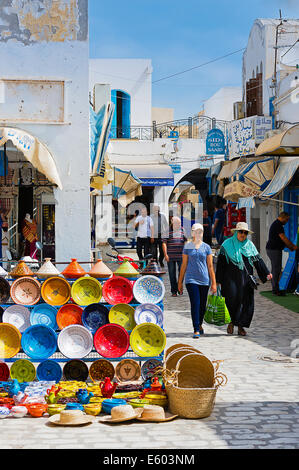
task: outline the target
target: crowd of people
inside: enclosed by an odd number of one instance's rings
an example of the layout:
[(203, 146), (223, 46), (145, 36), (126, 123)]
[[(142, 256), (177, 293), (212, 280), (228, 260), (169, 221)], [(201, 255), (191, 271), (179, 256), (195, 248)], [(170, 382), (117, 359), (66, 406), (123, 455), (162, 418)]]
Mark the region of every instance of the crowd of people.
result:
[[(139, 214), (135, 213), (134, 224), (138, 259), (142, 260), (150, 252), (163, 268), (165, 260), (167, 264), (172, 296), (183, 295), (184, 283), (189, 297), (191, 316), (194, 332), (192, 337), (197, 338), (204, 334), (203, 323), (209, 291), (212, 294), (220, 293), (225, 299), (231, 320), (227, 327), (227, 334), (232, 335), (236, 326), (239, 336), (247, 336), (245, 328), (249, 328), (254, 314), (254, 292), (257, 287), (257, 281), (254, 275), (254, 267), (261, 282), (272, 281), (272, 294), (282, 296), (286, 292), (279, 289), (279, 282), (282, 266), (282, 250), (287, 247), (292, 251), (296, 250), (297, 268), (298, 272), (298, 259), (299, 247), (291, 242), (285, 235), (284, 226), (289, 221), (289, 213), (281, 212), (278, 217), (271, 225), (266, 249), (271, 265), (271, 273), (254, 244), (247, 236), (253, 233), (246, 222), (238, 222), (235, 228), (231, 229), (232, 235), (224, 240), (224, 228), (226, 219), (225, 204), (220, 204), (215, 209), (214, 217), (212, 222), (207, 211), (203, 211), (203, 224), (194, 223), (191, 228), (191, 238), (187, 239), (185, 230), (182, 226), (180, 217), (172, 215), (168, 223), (166, 216), (160, 212), (159, 206), (154, 206), (153, 213), (151, 217), (144, 206)], [(212, 244), (213, 238), (216, 239), (218, 253), (215, 271), (213, 261)], [(299, 296), (298, 286), (296, 290)]]

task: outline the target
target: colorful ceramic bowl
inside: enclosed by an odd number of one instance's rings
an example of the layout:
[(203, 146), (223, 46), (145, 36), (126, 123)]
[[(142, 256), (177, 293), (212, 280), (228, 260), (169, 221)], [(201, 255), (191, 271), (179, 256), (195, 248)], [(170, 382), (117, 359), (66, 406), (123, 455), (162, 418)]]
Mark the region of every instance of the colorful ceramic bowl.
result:
[(88, 367), (86, 363), (80, 360), (76, 359), (69, 361), (64, 365), (63, 372), (63, 374), (66, 380), (75, 381), (73, 380), (80, 381), (86, 381), (88, 377), (89, 372)]
[(82, 325), (82, 317), (83, 309), (77, 305), (75, 304), (70, 304), (68, 303), (59, 308), (56, 318), (57, 324), (58, 326), (61, 330), (67, 326), (77, 324)]
[(62, 371), (61, 367), (59, 363), (54, 361), (55, 360), (46, 360), (44, 361), (39, 363), (36, 370), (36, 375), (38, 380), (41, 381), (43, 380), (48, 381), (54, 381), (57, 383), (59, 382), (62, 376)]
[(26, 406), (21, 406), (15, 405), (17, 406), (13, 406), (10, 411), (11, 412), (11, 416), (15, 418), (21, 418), (27, 415), (28, 411)]
[(134, 317), (134, 309), (135, 308), (130, 305), (124, 303), (120, 304), (117, 304), (112, 307), (109, 312), (109, 322), (112, 323), (118, 324), (124, 327), (127, 331), (131, 331), (136, 325), (136, 323)]
[(14, 357), (18, 353), (21, 348), (21, 334), (19, 330), (14, 326), (8, 323), (0, 323), (0, 354), (2, 357), (2, 359), (6, 359)]
[(133, 290), (131, 282), (127, 279), (123, 277), (119, 276), (113, 276), (113, 277), (104, 282), (102, 294), (107, 303), (113, 305), (121, 303), (126, 303), (126, 304), (130, 303), (133, 298)]
[(45, 413), (47, 412), (47, 408), (48, 406), (47, 404), (35, 403), (31, 403), (33, 404), (28, 404), (27, 407), (29, 414), (33, 417), (40, 417)]
[(135, 309), (134, 318), (137, 325), (141, 324), (142, 323), (153, 323), (159, 325), (161, 328), (163, 325), (163, 313), (160, 307), (154, 304), (150, 303), (144, 303), (146, 304), (141, 304), (136, 307)]
[(9, 323), (15, 326), (21, 333), (25, 331), (30, 325), (30, 311), (27, 307), (20, 305), (12, 305), (8, 307), (7, 307), (4, 312), (3, 314), (2, 321), (6, 323)]
[[(4, 381), (6, 382), (9, 378), (10, 374), (10, 370), (8, 366), (5, 362), (1, 361), (0, 362), (0, 381)], [(1, 397), (1, 393), (0, 395)]]
[(103, 412), (108, 413), (106, 414), (111, 414), (111, 409), (116, 406), (126, 405), (127, 404), (126, 400), (120, 399), (104, 399), (102, 403), (102, 408)]
[(131, 347), (135, 353), (139, 356), (144, 357), (149, 357), (156, 356), (160, 355), (163, 351), (165, 347), (166, 343), (166, 336), (162, 328), (157, 325), (153, 323), (143, 323), (135, 327), (130, 336), (130, 343)]
[(30, 361), (26, 359), (19, 359), (12, 364), (10, 370), (10, 375), (11, 379), (17, 379), (19, 383), (20, 382), (29, 382), (34, 381), (34, 380), (36, 376), (36, 372), (34, 364)]
[(139, 396), (141, 392), (137, 391), (133, 391), (135, 392), (127, 392), (117, 393), (113, 394), (112, 398), (124, 399), (135, 398), (139, 398)]
[[(156, 370), (161, 367), (163, 366), (162, 361), (160, 361), (156, 359), (150, 359), (146, 361), (142, 364), (141, 371), (141, 375), (144, 381), (152, 377), (157, 375), (157, 374)], [(159, 376), (161, 375), (161, 371), (158, 375)]]
[(94, 381), (100, 381), (105, 379), (105, 377), (109, 377), (111, 380), (114, 378), (115, 372), (114, 367), (112, 363), (105, 359), (100, 359), (95, 361), (90, 365), (89, 372), (90, 378)]
[(10, 296), (10, 285), (8, 281), (2, 277), (0, 277), (0, 303), (3, 304), (7, 302), (9, 300)]
[(85, 276), (87, 277), (82, 277), (76, 280), (73, 284), (71, 288), (71, 296), (76, 304), (84, 306), (99, 302), (102, 296), (102, 286), (100, 282), (96, 279), (90, 276)]
[(57, 338), (55, 333), (53, 329), (47, 326), (43, 325), (33, 325), (26, 330), (23, 334), (21, 339), (21, 343), (23, 351), (31, 358), (40, 360), (48, 358), (56, 352), (57, 348)]
[(104, 304), (94, 303), (89, 305), (83, 310), (82, 317), (82, 321), (83, 325), (87, 328), (93, 333), (94, 333), (102, 326), (109, 323), (109, 310)]
[(165, 287), (163, 281), (159, 277), (151, 275), (146, 275), (136, 280), (133, 286), (133, 293), (135, 298), (137, 302), (142, 303), (148, 303), (157, 304), (162, 301), (165, 294)]
[(89, 404), (84, 406), (84, 409), (85, 413), (90, 415), (97, 416), (101, 413), (102, 409), (102, 404), (100, 403), (97, 404), (93, 403), (94, 404)]
[(137, 398), (132, 398), (127, 400), (127, 404), (130, 404), (133, 408), (137, 408), (144, 407), (146, 405), (152, 404), (150, 402), (150, 400)]
[(93, 338), (92, 334), (88, 329), (83, 326), (79, 325), (71, 325), (66, 327), (59, 333), (58, 338), (58, 347), (61, 353), (66, 357), (72, 359), (78, 358), (82, 358), (88, 355), (91, 351), (93, 347)]
[(8, 417), (10, 415), (10, 411), (8, 407), (4, 406), (0, 406), (0, 419), (4, 419)]
[(57, 325), (56, 320), (57, 311), (56, 308), (48, 304), (40, 304), (35, 306), (32, 310), (30, 314), (30, 321), (31, 325), (37, 325), (35, 324), (45, 325), (50, 327), (55, 330), (57, 329)]
[(71, 294), (71, 287), (68, 281), (59, 276), (55, 276), (47, 279), (42, 285), (41, 290), (41, 295), (45, 302), (51, 305), (55, 306), (59, 306), (63, 305), (69, 301)]
[(41, 287), (40, 283), (36, 280), (32, 278), (28, 277), (21, 277), (16, 280), (12, 283), (10, 291), (10, 295), (12, 299), (16, 304), (27, 305), (35, 305), (40, 299), (40, 291)]
[(114, 324), (107, 324), (98, 329), (94, 336), (94, 345), (96, 350), (101, 356), (109, 358), (115, 358), (120, 357), (127, 352), (130, 343), (129, 338), (129, 334), (122, 326)]
[(137, 361), (127, 358), (129, 359), (124, 359), (120, 361), (117, 365), (115, 370), (115, 374), (117, 378), (120, 382), (125, 382), (138, 380), (139, 379), (141, 374), (141, 370), (140, 366)]
[(64, 409), (69, 410), (79, 410), (84, 411), (84, 406), (80, 403), (67, 403), (66, 408)]
[(48, 404), (47, 413), (51, 416), (55, 414), (59, 414), (60, 412), (66, 408), (66, 404)]

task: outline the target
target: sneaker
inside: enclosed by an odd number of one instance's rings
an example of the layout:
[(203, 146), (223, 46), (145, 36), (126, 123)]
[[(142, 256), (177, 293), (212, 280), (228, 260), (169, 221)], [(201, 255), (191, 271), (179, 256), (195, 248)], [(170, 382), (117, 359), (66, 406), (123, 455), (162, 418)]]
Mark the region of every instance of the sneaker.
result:
[(200, 333), (194, 333), (193, 336), (194, 339), (196, 339), (200, 338)]

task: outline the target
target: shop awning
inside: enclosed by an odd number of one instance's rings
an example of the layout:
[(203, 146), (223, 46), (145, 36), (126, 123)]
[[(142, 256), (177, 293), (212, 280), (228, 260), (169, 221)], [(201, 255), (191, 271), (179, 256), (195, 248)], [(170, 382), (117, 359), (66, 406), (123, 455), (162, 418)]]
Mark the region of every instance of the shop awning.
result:
[(240, 159), (238, 158), (234, 160), (226, 163), (225, 162), (217, 178), (219, 181), (225, 178), (230, 178), (231, 176), (238, 167), (239, 167), (240, 163)]
[(280, 161), (278, 168), (272, 180), (265, 190), (260, 194), (260, 198), (270, 198), (274, 196), (283, 190), (287, 185), (294, 175), (297, 170), (299, 166), (299, 157), (282, 157)]
[(110, 137), (110, 132), (113, 114), (114, 112), (114, 104), (110, 102), (106, 103), (108, 104), (102, 106), (102, 107), (97, 114), (91, 107), (90, 110), (90, 157), (92, 177), (98, 175), (100, 172), (109, 141)]
[(292, 156), (299, 156), (299, 125), (297, 124), (284, 131), (269, 138), (264, 140), (258, 147), (255, 153), (256, 156), (271, 155), (283, 156), (287, 155)]
[(113, 172), (114, 177), (113, 178), (112, 197), (120, 203), (122, 207), (126, 207), (130, 203), (138, 196), (142, 196), (141, 180), (129, 170), (129, 171), (114, 167)]
[(130, 171), (136, 176), (140, 179), (143, 186), (174, 186), (174, 179), (173, 172), (170, 166), (166, 164), (127, 164), (125, 165), (121, 164), (117, 164), (117, 168), (121, 170)]
[(0, 147), (10, 140), (16, 148), (22, 152), (26, 160), (30, 162), (38, 171), (47, 177), (49, 181), (53, 183), (62, 189), (62, 185), (58, 171), (53, 157), (45, 145), (36, 138), (27, 132), (17, 128), (5, 127), (0, 127)]
[(256, 161), (252, 161), (239, 166), (232, 175), (230, 179), (232, 183), (232, 181), (239, 181), (243, 182), (249, 186), (262, 191), (268, 186), (274, 176), (276, 170), (278, 165), (275, 157), (268, 157)]
[(239, 198), (244, 198), (258, 196), (260, 193), (260, 191), (243, 183), (239, 181), (235, 181), (225, 186), (224, 191), (223, 198), (227, 200), (228, 201), (234, 202), (238, 202)]

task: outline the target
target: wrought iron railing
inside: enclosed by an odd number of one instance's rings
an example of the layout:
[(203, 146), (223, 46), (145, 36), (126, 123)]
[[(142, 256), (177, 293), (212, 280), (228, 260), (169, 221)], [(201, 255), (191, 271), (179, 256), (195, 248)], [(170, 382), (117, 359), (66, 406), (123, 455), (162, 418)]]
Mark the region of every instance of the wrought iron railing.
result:
[(111, 139), (125, 139), (148, 140), (152, 140), (155, 138), (167, 138), (176, 135), (180, 138), (191, 139), (206, 139), (207, 133), (214, 127), (222, 130), (225, 135), (228, 121), (218, 120), (205, 116), (196, 116), (185, 119), (156, 124), (154, 120), (152, 126), (133, 126), (127, 127), (117, 126), (111, 127)]

